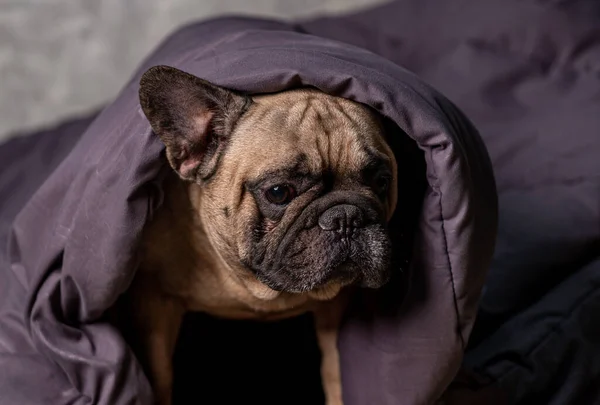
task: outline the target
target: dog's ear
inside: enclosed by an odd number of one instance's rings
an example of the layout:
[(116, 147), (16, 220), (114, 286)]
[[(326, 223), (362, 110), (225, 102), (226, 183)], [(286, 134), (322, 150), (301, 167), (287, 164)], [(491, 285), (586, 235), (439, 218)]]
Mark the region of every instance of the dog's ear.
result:
[(212, 84), (197, 77), (174, 68), (165, 66), (154, 66), (144, 73), (140, 81), (139, 95), (141, 107), (153, 130), (161, 139), (166, 146), (167, 156), (171, 165), (183, 179), (200, 183), (210, 177), (216, 170), (220, 157), (226, 146), (237, 121), (250, 104), (250, 98)]

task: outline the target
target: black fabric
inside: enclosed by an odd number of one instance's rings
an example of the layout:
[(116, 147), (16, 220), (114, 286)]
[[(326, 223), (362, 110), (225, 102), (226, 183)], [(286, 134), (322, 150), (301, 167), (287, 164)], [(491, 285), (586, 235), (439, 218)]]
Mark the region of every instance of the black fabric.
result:
[[(312, 317), (308, 315), (275, 323), (260, 323), (245, 321), (230, 321), (212, 318), (201, 314), (190, 314), (184, 323), (175, 356), (175, 371), (174, 404), (198, 403), (212, 397), (215, 404), (259, 403), (263, 405), (291, 405), (324, 404), (324, 398), (320, 378), (320, 353), (316, 343)], [(199, 381), (203, 389), (199, 392)]]
[[(596, 259), (582, 266), (569, 277), (546, 293), (543, 297), (522, 311), (505, 320), (492, 320), (484, 309), (473, 333), (486, 335), (472, 342), (472, 348), (467, 352), (465, 364), (470, 368), (493, 379), (509, 396), (510, 404), (553, 405), (600, 404), (600, 355), (598, 351), (600, 343), (600, 260)], [(513, 282), (508, 279), (500, 281)]]

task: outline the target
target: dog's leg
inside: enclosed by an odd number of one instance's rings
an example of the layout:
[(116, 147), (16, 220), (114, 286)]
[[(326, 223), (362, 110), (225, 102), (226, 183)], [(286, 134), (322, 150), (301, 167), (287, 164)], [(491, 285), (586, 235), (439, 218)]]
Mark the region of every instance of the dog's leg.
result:
[(173, 372), (172, 359), (184, 312), (183, 306), (176, 300), (150, 289), (146, 288), (140, 283), (132, 290), (132, 311), (135, 333), (140, 359), (151, 382), (155, 397), (155, 402), (160, 405), (171, 405)]
[(338, 333), (342, 317), (348, 301), (348, 294), (341, 294), (337, 298), (320, 306), (314, 313), (317, 338), (322, 357), (321, 364), (321, 375), (323, 387), (326, 399), (326, 405), (343, 405), (341, 381), (341, 374), (338, 349), (337, 345)]

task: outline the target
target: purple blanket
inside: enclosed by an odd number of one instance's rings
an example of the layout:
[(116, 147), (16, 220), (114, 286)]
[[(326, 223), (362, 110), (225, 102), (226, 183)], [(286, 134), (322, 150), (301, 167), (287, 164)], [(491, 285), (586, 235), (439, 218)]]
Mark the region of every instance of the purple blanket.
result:
[[(372, 106), (404, 132), (397, 135), (422, 150), (422, 162), (404, 168), (426, 182), (408, 271), (398, 272), (390, 285), (375, 295), (360, 294), (348, 312), (339, 340), (345, 405), (433, 404), (448, 387), (461, 365), (496, 238), (497, 212), (493, 163), (500, 197), (500, 233), (481, 309), (465, 365), (499, 383), (514, 403), (574, 403), (563, 399), (592, 394), (586, 380), (600, 377), (600, 361), (584, 349), (573, 349), (572, 341), (599, 342), (597, 329), (586, 326), (579, 335), (555, 332), (580, 328), (580, 322), (571, 323), (573, 314), (593, 322), (580, 303), (600, 302), (596, 292), (600, 227), (600, 102), (598, 34), (600, 7), (594, 1), (573, 1), (555, 6), (499, 0), (448, 2), (405, 0), (352, 16), (320, 19), (296, 24), (241, 18), (227, 18), (189, 25), (173, 34), (148, 58), (120, 95), (95, 118), (70, 123), (53, 131), (11, 141), (0, 148), (0, 241), (6, 248), (0, 251), (0, 404), (151, 404), (149, 384), (118, 329), (105, 316), (128, 286), (136, 270), (136, 247), (143, 225), (161, 202), (161, 174), (167, 169), (162, 146), (141, 113), (137, 98), (139, 75), (148, 67), (159, 64), (174, 66), (226, 87), (256, 95), (307, 85)], [(224, 353), (228, 345), (254, 350), (281, 375), (294, 368), (310, 348), (295, 346), (298, 333), (282, 334), (273, 326), (262, 336), (289, 338), (287, 357), (268, 348), (283, 349), (282, 339), (272, 338), (259, 349), (251, 335), (234, 334), (209, 319), (195, 319), (181, 338), (191, 354), (205, 325), (217, 331), (203, 341), (209, 352)], [(200, 401), (211, 390), (209, 360), (200, 356), (179, 378), (193, 386)], [(538, 402), (540, 389), (527, 390), (525, 380), (550, 385), (558, 375), (574, 384), (557, 385)], [(252, 396), (250, 388), (235, 378), (237, 366), (230, 357), (228, 388)], [(273, 396), (274, 379), (252, 384), (256, 398)], [(451, 386), (458, 404), (467, 404), (477, 395), (463, 394), (459, 381)], [(302, 403), (297, 386), (285, 391), (285, 403)], [(451, 98), (454, 104), (400, 65), (413, 71)], [(405, 154), (400, 141), (394, 148), (400, 162)], [(483, 140), (461, 111), (465, 111), (481, 131)], [(237, 357), (247, 375), (255, 372)], [(544, 353), (554, 353), (554, 362), (545, 360)], [(284, 357), (279, 363), (269, 363), (269, 357)]]

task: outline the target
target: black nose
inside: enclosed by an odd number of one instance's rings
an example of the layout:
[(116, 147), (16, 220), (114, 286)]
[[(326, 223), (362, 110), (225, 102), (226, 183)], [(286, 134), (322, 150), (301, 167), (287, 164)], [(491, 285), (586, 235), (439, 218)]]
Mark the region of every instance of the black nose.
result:
[(331, 207), (321, 214), (318, 221), (319, 226), (324, 230), (331, 231), (337, 231), (346, 235), (351, 234), (354, 229), (362, 227), (364, 223), (364, 216), (362, 211), (356, 205), (343, 204)]

